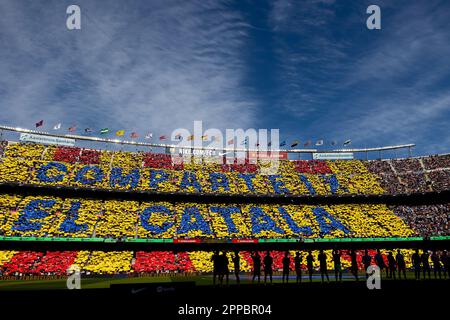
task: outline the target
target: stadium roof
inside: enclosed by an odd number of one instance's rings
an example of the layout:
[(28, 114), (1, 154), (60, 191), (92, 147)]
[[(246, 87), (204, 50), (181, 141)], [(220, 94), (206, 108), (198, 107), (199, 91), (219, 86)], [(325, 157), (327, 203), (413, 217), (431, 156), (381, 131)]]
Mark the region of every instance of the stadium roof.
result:
[(417, 146), (414, 144), (406, 144), (387, 146), (364, 148), (345, 148), (328, 150), (308, 149), (266, 149), (244, 148), (218, 148), (198, 146), (182, 146), (171, 144), (164, 144), (141, 142), (116, 139), (110, 139), (97, 137), (67, 134), (64, 135), (22, 128), (0, 125), (0, 130), (4, 130), (21, 133), (27, 133), (50, 136), (52, 137), (67, 138), (78, 140), (128, 145), (148, 147), (173, 148), (203, 150), (215, 150), (241, 152), (270, 152), (274, 153), (278, 152), (289, 153), (325, 153), (330, 152), (341, 153), (354, 152), (352, 153), (383, 151), (411, 148)]

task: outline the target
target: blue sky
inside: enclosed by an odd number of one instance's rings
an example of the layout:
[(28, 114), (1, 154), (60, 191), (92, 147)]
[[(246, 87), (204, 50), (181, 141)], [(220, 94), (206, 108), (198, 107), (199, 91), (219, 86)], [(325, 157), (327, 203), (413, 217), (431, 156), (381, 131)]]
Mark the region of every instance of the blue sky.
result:
[[(155, 136), (171, 133), (176, 128), (192, 129), (193, 120), (202, 120), (207, 128), (280, 128), (281, 140), (336, 140), (340, 142), (351, 138), (355, 147), (367, 147), (405, 143), (417, 143), (415, 155), (450, 152), (450, 1), (346, 1), (342, 0), (210, 1), (93, 1), (1, 0), (0, 7), (0, 123), (31, 128), (37, 120), (44, 119), (47, 130), (60, 121), (65, 129), (75, 123), (79, 129), (106, 127), (140, 132), (141, 136), (151, 130)], [(67, 31), (65, 10), (71, 3), (81, 6), (82, 30)], [(380, 5), (382, 14), (382, 30), (369, 31), (366, 27), (366, 7), (371, 4)]]

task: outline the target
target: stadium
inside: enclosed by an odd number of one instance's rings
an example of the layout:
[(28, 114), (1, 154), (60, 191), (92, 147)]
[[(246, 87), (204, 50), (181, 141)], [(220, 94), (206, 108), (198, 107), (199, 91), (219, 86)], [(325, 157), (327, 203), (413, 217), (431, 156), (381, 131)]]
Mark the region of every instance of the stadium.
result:
[(85, 317), (123, 311), (127, 317), (196, 319), (213, 318), (316, 318), (364, 316), (373, 313), (380, 317), (406, 316), (406, 311), (434, 316), (437, 309), (445, 311), (450, 286), (450, 63), (450, 4), (442, 0), (389, 1), (289, 0), (191, 0), (111, 1), (1, 0), (0, 9), (0, 315), (14, 309), (13, 317), (30, 310), (33, 319), (52, 315)]
[(106, 287), (115, 281), (135, 283), (153, 281), (192, 279), (204, 285), (211, 285), (213, 269), (212, 254), (214, 250), (224, 250), (230, 262), (228, 273), (233, 273), (232, 259), (236, 251), (240, 259), (240, 270), (244, 279), (249, 279), (254, 266), (253, 251), (271, 250), (275, 275), (282, 273), (285, 251), (290, 257), (290, 273), (294, 274), (294, 257), (297, 251), (303, 252), (303, 282), (308, 280), (306, 255), (312, 251), (314, 281), (320, 281), (318, 250), (324, 250), (328, 271), (333, 275), (333, 250), (340, 250), (345, 280), (354, 280), (352, 256), (354, 251), (359, 276), (365, 278), (363, 258), (366, 249), (372, 258), (370, 264), (380, 264), (375, 258), (376, 249), (380, 249), (386, 270), (390, 264), (388, 251), (404, 255), (408, 278), (413, 278), (412, 253), (419, 248), (424, 279), (432, 279), (426, 272), (432, 272), (436, 281), (448, 278), (448, 258), (446, 254), (450, 237), (448, 199), (450, 175), (450, 155), (377, 160), (281, 160), (277, 175), (260, 174), (264, 159), (258, 159), (254, 165), (247, 160), (240, 164), (214, 163), (207, 157), (195, 157), (174, 161), (171, 155), (165, 153), (100, 150), (25, 142), (2, 141), (0, 169), (1, 185), (0, 264), (3, 290), (17, 290), (36, 287), (42, 290), (51, 279), (51, 288), (65, 288), (67, 275), (76, 267), (85, 280)]

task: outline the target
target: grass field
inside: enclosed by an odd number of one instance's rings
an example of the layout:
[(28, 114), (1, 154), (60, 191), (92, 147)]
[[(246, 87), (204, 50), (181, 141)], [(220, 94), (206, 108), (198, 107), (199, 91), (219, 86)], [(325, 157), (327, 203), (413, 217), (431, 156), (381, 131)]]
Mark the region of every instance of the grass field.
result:
[[(157, 276), (135, 277), (107, 277), (97, 278), (93, 277), (85, 278), (81, 277), (81, 289), (88, 289), (108, 288), (112, 284), (148, 283), (155, 283), (192, 281), (201, 286), (206, 285), (212, 285), (212, 275), (191, 276), (179, 275), (177, 276)], [(66, 279), (18, 279), (16, 280), (4, 280), (0, 281), (0, 291), (19, 290), (44, 290), (67, 289), (66, 284)], [(241, 274), (241, 284), (251, 284), (251, 274)], [(343, 273), (343, 281), (355, 281), (354, 277), (348, 273)], [(281, 283), (281, 276), (277, 275), (273, 277), (273, 283)], [(313, 282), (320, 282), (321, 278), (319, 274), (313, 275)], [(407, 272), (407, 278), (413, 280), (414, 276), (413, 272)], [(330, 282), (335, 282), (334, 273), (329, 273), (330, 278)], [(230, 276), (230, 285), (236, 284), (234, 276)], [(291, 274), (289, 282), (295, 284), (295, 276)], [(302, 281), (308, 282), (309, 278), (304, 275)], [(360, 274), (360, 281), (365, 281), (364, 275)], [(264, 277), (261, 277), (261, 283), (264, 283)], [(384, 276), (382, 280), (386, 280)], [(431, 279), (434, 279), (433, 274)]]

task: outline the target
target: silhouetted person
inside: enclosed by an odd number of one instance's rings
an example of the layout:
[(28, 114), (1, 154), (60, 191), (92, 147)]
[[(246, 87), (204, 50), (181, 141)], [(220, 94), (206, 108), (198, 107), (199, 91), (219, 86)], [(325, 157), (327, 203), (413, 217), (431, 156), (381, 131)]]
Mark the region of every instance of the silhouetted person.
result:
[(296, 279), (297, 285), (302, 279), (302, 269), (301, 271), (302, 265), (302, 254), (301, 256), (300, 252), (296, 252), (296, 254), (294, 260), (294, 265), (296, 273)]
[(413, 267), (414, 268), (415, 278), (416, 280), (420, 280), (421, 262), (421, 258), (419, 254), (419, 250), (417, 248), (411, 258)]
[(307, 267), (309, 275), (310, 282), (312, 282), (312, 276), (314, 268), (313, 266), (314, 258), (310, 250), (309, 253), (306, 259), (307, 261)]
[(250, 257), (252, 257), (253, 265), (253, 273), (252, 284), (257, 276), (258, 278), (258, 284), (260, 283), (261, 269), (261, 258), (258, 252), (254, 252), (254, 254)]
[(396, 262), (398, 270), (399, 279), (401, 279), (401, 274), (403, 273), (405, 281), (406, 279), (406, 265), (404, 257), (400, 250), (398, 250), (396, 256)]
[(333, 250), (333, 258), (335, 274), (335, 278), (336, 282), (339, 281), (341, 282), (342, 280), (342, 273), (341, 256), (341, 252), (338, 250)]
[(377, 254), (375, 256), (375, 261), (376, 265), (380, 268), (380, 276), (382, 275), (383, 269), (386, 269), (386, 274), (388, 277), (388, 269), (385, 263), (382, 255), (380, 249), (377, 249)]
[(447, 252), (447, 250), (444, 250), (441, 256), (441, 260), (442, 264), (444, 267), (444, 278), (447, 279), (447, 276), (449, 280), (450, 278), (450, 257)]
[(220, 262), (219, 259), (219, 255), (218, 251), (215, 251), (212, 256), (211, 259), (211, 260), (213, 263), (213, 285), (217, 284), (216, 283), (216, 279), (219, 275), (219, 266)]
[(431, 279), (431, 274), (429, 262), (429, 255), (427, 251), (428, 250), (423, 250), (423, 252), (421, 256), (422, 265), (423, 269), (423, 279), (425, 279), (426, 275), (427, 272), (428, 274), (428, 278)]
[(362, 261), (366, 275), (366, 279), (369, 275), (367, 272), (368, 267), (370, 266), (372, 261), (372, 257), (368, 254), (368, 250), (366, 248), (365, 253), (362, 258)]
[(282, 260), (283, 269), (282, 280), (283, 284), (286, 278), (286, 282), (287, 284), (289, 279), (290, 265), (290, 260), (289, 253), (287, 252), (285, 252), (285, 255)]
[(234, 267), (234, 271), (236, 279), (237, 284), (240, 284), (240, 257), (238, 251), (235, 251), (232, 259)]
[(358, 270), (357, 255), (355, 250), (351, 250), (350, 256), (351, 258), (351, 271), (352, 273), (355, 277), (357, 281), (359, 281), (358, 274)]
[(320, 267), (320, 270), (322, 282), (324, 282), (324, 275), (326, 275), (327, 280), (329, 283), (329, 278), (327, 270), (327, 259), (326, 254), (321, 249), (318, 255), (318, 259)]
[(228, 262), (229, 262), (225, 252), (222, 252), (219, 257), (219, 267), (220, 271), (219, 272), (219, 277), (220, 285), (223, 285), (223, 280), (225, 276), (226, 279), (226, 285), (230, 284), (229, 283), (229, 275)]
[(437, 279), (437, 275), (439, 275), (439, 279), (441, 279), (441, 265), (440, 258), (436, 251), (434, 251), (431, 256), (431, 259), (433, 263), (434, 277), (436, 279)]
[(392, 252), (389, 252), (387, 258), (388, 262), (389, 274), (389, 278), (393, 278), (395, 281), (396, 277), (396, 273), (395, 275), (396, 269), (396, 262)]
[(272, 267), (273, 263), (273, 259), (270, 255), (270, 253), (268, 250), (264, 258), (264, 274), (265, 272), (264, 279), (265, 284), (267, 281), (267, 275), (269, 275), (270, 279), (270, 283), (272, 283), (272, 279), (273, 269)]

